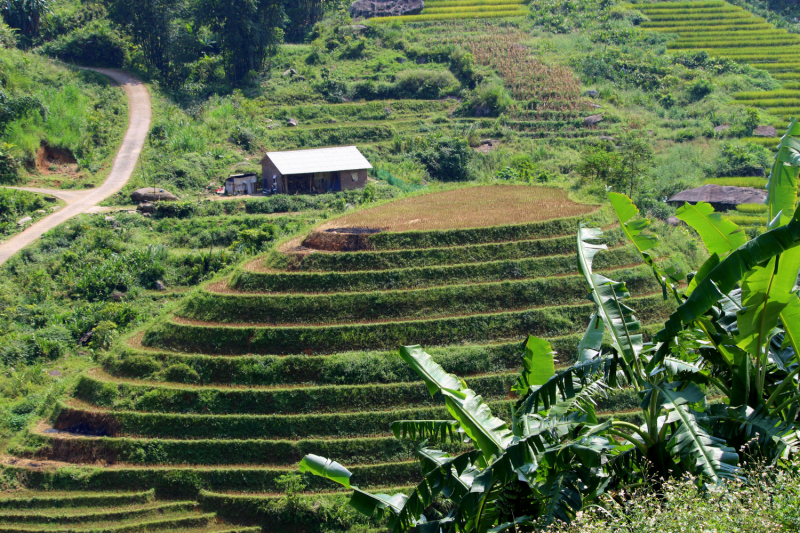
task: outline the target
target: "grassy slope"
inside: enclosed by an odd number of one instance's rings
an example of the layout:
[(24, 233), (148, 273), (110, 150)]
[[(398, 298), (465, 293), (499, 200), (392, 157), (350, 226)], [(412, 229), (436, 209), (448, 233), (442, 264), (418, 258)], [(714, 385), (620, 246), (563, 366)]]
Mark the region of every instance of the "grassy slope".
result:
[[(47, 118), (43, 119), (38, 113), (32, 113), (22, 119), (14, 121), (9, 125), (3, 139), (14, 146), (12, 153), (25, 162), (21, 177), (22, 182), (31, 186), (72, 188), (95, 185), (103, 180), (110, 167), (127, 124), (128, 116), (124, 93), (118, 88), (113, 87), (107, 77), (87, 71), (77, 71), (36, 55), (15, 50), (0, 49), (0, 77), (4, 91), (11, 96), (24, 95), (36, 97), (47, 107)], [(79, 163), (66, 170), (45, 168), (42, 173), (33, 168), (37, 152), (43, 142), (53, 147), (68, 150)]]

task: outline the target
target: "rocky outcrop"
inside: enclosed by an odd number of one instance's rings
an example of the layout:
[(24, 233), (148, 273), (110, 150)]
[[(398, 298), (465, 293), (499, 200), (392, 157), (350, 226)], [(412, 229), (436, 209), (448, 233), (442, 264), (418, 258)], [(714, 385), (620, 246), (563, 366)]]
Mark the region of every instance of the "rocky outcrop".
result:
[(596, 114), (585, 118), (583, 121), (584, 126), (590, 126), (588, 127), (594, 126), (602, 121), (604, 117), (603, 116), (602, 114)]
[(357, 0), (350, 6), (350, 14), (353, 19), (361, 17), (366, 18), (390, 16), (412, 15), (421, 13), (424, 7), (424, 0)]
[(146, 187), (137, 190), (131, 193), (131, 199), (136, 202), (172, 201), (178, 200), (178, 197), (169, 192), (159, 188)]
[(756, 128), (753, 132), (753, 136), (770, 137), (777, 137), (777, 129), (772, 126), (761, 125)]

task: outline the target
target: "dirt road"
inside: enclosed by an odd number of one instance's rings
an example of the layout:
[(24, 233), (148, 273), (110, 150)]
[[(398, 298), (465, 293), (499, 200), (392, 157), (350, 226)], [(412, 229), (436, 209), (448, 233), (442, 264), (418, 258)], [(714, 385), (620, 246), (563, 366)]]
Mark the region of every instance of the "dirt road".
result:
[(49, 230), (77, 215), (92, 211), (95, 206), (121, 189), (127, 182), (133, 173), (150, 127), (151, 115), (151, 106), (149, 94), (144, 84), (136, 77), (125, 72), (109, 69), (92, 69), (111, 78), (123, 87), (128, 98), (129, 114), (129, 125), (108, 177), (100, 187), (85, 191), (40, 189), (19, 187), (21, 189), (43, 193), (58, 197), (67, 203), (66, 207), (42, 219), (0, 245), (0, 265), (4, 263), (17, 252), (32, 243)]

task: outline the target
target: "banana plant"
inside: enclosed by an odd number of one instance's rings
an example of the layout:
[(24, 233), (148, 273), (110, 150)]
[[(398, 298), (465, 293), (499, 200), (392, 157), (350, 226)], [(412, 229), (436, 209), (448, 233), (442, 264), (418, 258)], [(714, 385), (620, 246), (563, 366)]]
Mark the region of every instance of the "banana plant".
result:
[[(730, 405), (766, 410), (771, 416), (794, 423), (800, 408), (799, 376), (800, 368), (800, 301), (797, 290), (797, 282), (800, 271), (800, 211), (797, 206), (800, 165), (800, 126), (793, 119), (779, 146), (767, 185), (767, 208), (770, 219), (767, 232), (750, 241), (736, 224), (715, 212), (710, 204), (685, 205), (678, 210), (677, 216), (697, 232), (711, 255), (694, 275), (685, 291), (679, 291), (675, 284), (668, 285), (676, 297), (679, 306), (656, 337), (658, 349), (649, 366), (650, 371), (669, 353), (682, 353), (682, 357), (701, 367), (694, 379), (710, 381), (726, 396)], [(611, 203), (625, 234), (635, 243), (645, 261), (653, 264), (646, 250), (652, 248), (653, 236), (642, 237), (640, 232), (651, 224), (645, 219), (636, 219), (637, 211), (628, 197), (611, 192)], [(689, 339), (707, 344), (687, 352), (683, 348)], [(655, 276), (663, 282), (665, 276), (654, 267)]]
[[(349, 485), (350, 474), (345, 468), (325, 458), (309, 455), (300, 464), (300, 470), (322, 476), (354, 490), (351, 504), (366, 514), (388, 514), (391, 531), (400, 532), (415, 527), (420, 531), (462, 531), (499, 532), (543, 519), (548, 522), (571, 519), (587, 500), (591, 501), (605, 490), (611, 477), (597, 474), (611, 469), (607, 458), (634, 446), (620, 444), (604, 434), (595, 414), (593, 398), (606, 394), (586, 372), (583, 387), (579, 383), (572, 389), (577, 395), (551, 406), (549, 417), (519, 410), (510, 425), (493, 415), (487, 404), (459, 378), (446, 372), (419, 346), (401, 347), (400, 355), (421, 377), (433, 397), (442, 397), (453, 420), (398, 421), (391, 425), (395, 435), (424, 441), (416, 448), (424, 480), (408, 495), (371, 495)], [(530, 336), (525, 345), (525, 366), (514, 389), (522, 395), (538, 390), (552, 375), (553, 351), (547, 341)], [(476, 450), (455, 456), (426, 447), (427, 439), (458, 442), (466, 437), (472, 442)], [(454, 504), (445, 516), (428, 516), (424, 514), (437, 497), (445, 497)], [(524, 486), (526, 495), (509, 509), (508, 501)]]
[[(392, 532), (404, 532), (416, 527), (419, 532), (497, 533), (565, 521), (608, 490), (636, 487), (660, 477), (693, 474), (702, 482), (715, 483), (742, 477), (740, 450), (757, 448), (761, 456), (777, 461), (797, 451), (798, 360), (793, 338), (797, 324), (792, 322), (794, 287), (787, 288), (793, 271), (796, 280), (800, 262), (786, 265), (800, 242), (800, 210), (777, 217), (767, 233), (744, 243), (736, 228), (703, 205), (679, 213), (696, 228), (713, 253), (684, 289), (678, 285), (681, 278), (648, 255), (655, 240), (644, 233), (649, 224), (635, 219), (639, 211), (621, 194), (612, 202), (624, 228), (668, 294), (674, 295), (677, 307), (651, 344), (643, 341), (640, 323), (629, 303), (627, 286), (592, 271), (593, 258), (604, 250), (601, 230), (581, 227), (578, 234), (578, 264), (595, 307), (572, 367), (555, 371), (549, 342), (530, 336), (523, 346), (522, 371), (512, 390), (517, 396), (508, 421), (495, 416), (487, 404), (458, 377), (447, 373), (418, 346), (400, 348), (400, 355), (418, 374), (432, 396), (443, 399), (451, 420), (400, 420), (390, 426), (396, 437), (415, 440), (423, 479), (408, 495), (372, 494), (350, 485), (350, 471), (337, 463), (311, 454), (303, 459), (299, 470), (321, 476), (354, 490), (350, 505), (368, 515), (386, 515)], [(613, 418), (600, 422), (594, 407), (614, 389), (630, 388), (639, 395), (638, 424)], [(454, 455), (427, 446), (431, 442), (462, 442), (471, 442), (475, 450)]]

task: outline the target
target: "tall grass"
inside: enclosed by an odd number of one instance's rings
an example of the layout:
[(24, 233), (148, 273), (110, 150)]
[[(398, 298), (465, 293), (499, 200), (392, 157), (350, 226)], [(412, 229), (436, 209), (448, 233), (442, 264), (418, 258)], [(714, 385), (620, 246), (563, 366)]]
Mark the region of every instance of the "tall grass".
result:
[(800, 51), (798, 52), (783, 53), (773, 54), (769, 54), (761, 52), (757, 53), (747, 53), (737, 54), (732, 57), (727, 55), (726, 58), (741, 62), (780, 62), (797, 61), (800, 65)]
[(494, 5), (483, 5), (447, 7), (434, 7), (430, 8), (426, 7), (423, 14), (428, 15), (452, 13), (471, 13), (494, 12), (507, 10), (512, 11), (524, 9), (518, 5), (512, 4), (496, 4)]
[(45, 58), (15, 50), (0, 49), (0, 69), (5, 80), (3, 89), (7, 94), (31, 96), (40, 100), (48, 109), (46, 120), (36, 111), (9, 124), (3, 140), (13, 145), (19, 157), (32, 161), (43, 141), (51, 146), (68, 150), (91, 169), (98, 169), (101, 161), (115, 152), (126, 117), (124, 95), (120, 89), (111, 87), (107, 79), (97, 74), (71, 70), (57, 65)]
[(676, 9), (699, 8), (726, 7), (731, 5), (722, 0), (710, 0), (708, 1), (670, 2), (647, 4), (635, 4), (635, 8), (644, 11), (651, 9)]
[(749, 13), (745, 12), (743, 13), (725, 13), (717, 14), (713, 13), (705, 14), (683, 15), (667, 15), (650, 17), (651, 22), (669, 22), (674, 21), (678, 22), (695, 21), (724, 21), (755, 20), (759, 23), (765, 22), (765, 18), (755, 17)]
[(757, 41), (744, 39), (736, 40), (716, 40), (712, 39), (702, 40), (679, 40), (671, 42), (667, 44), (667, 49), (676, 49), (689, 48), (696, 49), (739, 48), (753, 47), (757, 46), (759, 47), (782, 46), (789, 44), (800, 43), (800, 36), (792, 36), (788, 37)]
[[(780, 141), (780, 137), (768, 138), (770, 137), (746, 137), (741, 140), (748, 142), (752, 144), (756, 144), (774, 150)], [(777, 135), (781, 135), (780, 131)]]
[(641, 27), (652, 30), (670, 31), (671, 30), (677, 31), (685, 29), (697, 29), (701, 30), (704, 28), (728, 28), (732, 27), (741, 29), (745, 28), (756, 27), (772, 28), (773, 26), (762, 20), (754, 19), (743, 19), (726, 22), (721, 24), (711, 19), (699, 20), (656, 22), (651, 21), (641, 23)]
[(490, 5), (524, 4), (528, 3), (528, 0), (427, 0), (425, 3), (425, 9), (424, 13), (427, 13), (428, 8), (451, 7), (471, 6)]
[(736, 211), (743, 213), (752, 214), (761, 214), (766, 213), (767, 209), (767, 204), (741, 204), (736, 207)]
[(720, 8), (716, 7), (710, 8), (684, 9), (640, 9), (649, 17), (671, 15), (683, 15), (706, 14), (737, 13), (742, 13), (744, 9), (732, 6), (730, 7)]
[[(746, 27), (735, 33), (736, 39), (749, 40), (762, 40), (777, 37), (784, 37), (788, 35), (784, 30), (767, 29), (752, 29)], [(731, 32), (727, 30), (719, 30), (715, 28), (708, 31), (681, 31), (679, 40), (712, 40), (720, 37), (730, 39), (731, 37)]]
[[(757, 214), (728, 214), (726, 218), (738, 225), (744, 227), (761, 226), (766, 224), (766, 216), (760, 216)], [(755, 205), (759, 206), (765, 204), (740, 204), (743, 205)], [(739, 207), (737, 206), (737, 212)]]
[(524, 16), (528, 14), (529, 10), (523, 7), (515, 7), (514, 9), (482, 12), (452, 13), (425, 15), (415, 15), (386, 17), (382, 17), (371, 19), (376, 23), (390, 23), (395, 21), (411, 23), (416, 22), (422, 22), (441, 21), (461, 19), (498, 18)]
[(725, 178), (709, 178), (704, 180), (704, 184), (711, 184), (723, 186), (752, 187), (753, 188), (764, 188), (766, 183), (767, 179), (762, 177), (729, 177)]
[(800, 69), (800, 65), (796, 62), (786, 63), (765, 63), (753, 62), (757, 67), (762, 70), (773, 71), (792, 71)]
[(737, 102), (744, 105), (763, 107), (788, 106), (800, 106), (800, 99), (784, 97), (776, 97), (774, 98), (761, 98), (741, 99), (737, 99)]
[(659, 31), (677, 33), (681, 35), (693, 33), (698, 33), (702, 34), (708, 31), (735, 33), (737, 34), (758, 31), (770, 30), (775, 27), (770, 24), (737, 24), (733, 25), (725, 24), (721, 25), (712, 23), (700, 24), (682, 25), (676, 26), (672, 25), (660, 26), (645, 26), (644, 29), (651, 31)]

